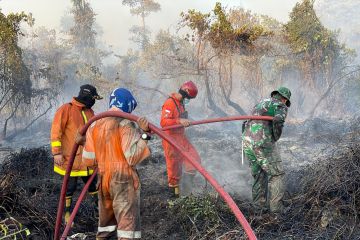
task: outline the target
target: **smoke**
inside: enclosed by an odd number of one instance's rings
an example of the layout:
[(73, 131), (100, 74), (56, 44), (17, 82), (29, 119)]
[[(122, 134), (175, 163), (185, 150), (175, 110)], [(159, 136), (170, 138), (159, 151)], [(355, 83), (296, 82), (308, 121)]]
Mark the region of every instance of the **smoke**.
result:
[(315, 2), (315, 9), (319, 17), (324, 25), (330, 29), (339, 31), (339, 37), (341, 42), (345, 43), (348, 47), (356, 50), (357, 54), (356, 63), (359, 64), (360, 62), (360, 55), (359, 57), (360, 49), (360, 30), (360, 17), (358, 13), (360, 10), (360, 2), (356, 0), (337, 1), (333, 0), (320, 0)]
[[(220, 112), (209, 109), (208, 97), (204, 83), (204, 76), (194, 71), (194, 56), (190, 54), (194, 48), (179, 41), (184, 36), (172, 36), (175, 40), (169, 44), (169, 49), (159, 53), (158, 49), (168, 43), (159, 41), (149, 50), (147, 58), (141, 58), (142, 53), (135, 50), (128, 52), (124, 48), (112, 47), (107, 47), (105, 43), (97, 41), (96, 48), (100, 50), (101, 54), (108, 56), (110, 60), (101, 62), (101, 75), (94, 76), (91, 72), (77, 72), (76, 68), (77, 60), (75, 55), (61, 59), (68, 64), (61, 72), (66, 78), (59, 95), (57, 104), (48, 115), (47, 121), (51, 121), (57, 108), (64, 103), (69, 102), (73, 96), (77, 96), (80, 85), (87, 83), (93, 83), (98, 87), (98, 91), (105, 99), (96, 102), (94, 109), (96, 113), (108, 110), (108, 96), (115, 87), (125, 87), (131, 90), (138, 102), (138, 106), (134, 114), (147, 117), (151, 122), (159, 126), (162, 105), (170, 93), (177, 92), (182, 82), (193, 80), (199, 86), (199, 95), (186, 106), (192, 120), (198, 120), (218, 116)], [(247, 67), (241, 64), (243, 59), (239, 58), (234, 59), (233, 80), (233, 88), (230, 96), (231, 100), (238, 104), (248, 113), (257, 102), (269, 96), (272, 91), (281, 85), (288, 87), (292, 92), (292, 105), (289, 111), (288, 120), (303, 119), (309, 117), (309, 111), (321, 94), (312, 90), (305, 84), (299, 71), (293, 68), (286, 69), (280, 74), (276, 71), (277, 62), (274, 56), (265, 56), (260, 58), (258, 71), (253, 71), (246, 75)], [(204, 167), (230, 192), (242, 193), (242, 195), (250, 196), (252, 179), (248, 163), (241, 164), (241, 122), (236, 123), (212, 124), (208, 126), (194, 127), (187, 129), (187, 133), (202, 157)], [(318, 14), (325, 25), (332, 29), (341, 28), (340, 35), (342, 40), (359, 51), (359, 23), (356, 9), (360, 10), (358, 1), (340, 1), (324, 0), (316, 5)], [(185, 11), (193, 6), (200, 10), (210, 11), (214, 4), (210, 3), (204, 4), (199, 2), (187, 5), (181, 2), (181, 9), (169, 1), (161, 1), (163, 14), (175, 16), (177, 18), (165, 23), (173, 25), (164, 28), (174, 28), (181, 17), (177, 17), (181, 10)], [(223, 100), (218, 84), (214, 80), (217, 74), (215, 63), (209, 71), (210, 79), (215, 84), (211, 85), (215, 103), (223, 111), (231, 115), (240, 114)], [(344, 115), (343, 105), (337, 103), (338, 97), (334, 94), (326, 100), (314, 116)], [(137, 21), (131, 18), (131, 22), (121, 21), (119, 26), (114, 24), (103, 26), (105, 36), (110, 28), (121, 32), (117, 36), (116, 41), (122, 42), (121, 46), (125, 46), (123, 39), (128, 38), (127, 29)], [(156, 13), (149, 18), (150, 28), (157, 30), (153, 25), (165, 19)], [(63, 30), (69, 31), (73, 22), (66, 14), (62, 20)], [(358, 101), (351, 103), (351, 99), (358, 93), (354, 90), (348, 100), (350, 106), (348, 110), (356, 109)], [(261, 84), (256, 84), (249, 77), (257, 75), (263, 80)], [(49, 124), (38, 131), (50, 132)], [(95, 24), (95, 29), (99, 37), (100, 28)], [(180, 71), (189, 70), (188, 66), (192, 67), (187, 75)], [(98, 3), (94, 3), (94, 10), (97, 14)], [(253, 3), (246, 4), (243, 0), (242, 5), (251, 7)], [(101, 13), (97, 18), (101, 19), (105, 16)], [(61, 47), (59, 52), (69, 50)], [(157, 65), (150, 70), (148, 65)], [(112, 15), (115, 8), (106, 15)], [(179, 70), (173, 66), (178, 63)], [(127, 52), (120, 56), (118, 52)], [(48, 143), (48, 139), (44, 139), (44, 143)], [(293, 60), (290, 55), (287, 60)], [(145, 59), (148, 64), (144, 67)], [(335, 110), (330, 107), (335, 105)], [(77, 74), (83, 74), (80, 78)]]

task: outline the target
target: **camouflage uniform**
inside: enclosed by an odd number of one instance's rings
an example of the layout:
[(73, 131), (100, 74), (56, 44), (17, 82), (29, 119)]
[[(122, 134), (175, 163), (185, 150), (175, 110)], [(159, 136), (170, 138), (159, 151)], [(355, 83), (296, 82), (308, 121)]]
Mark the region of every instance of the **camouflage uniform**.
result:
[(282, 200), (284, 193), (284, 185), (283, 181), (284, 173), (280, 157), (275, 147), (275, 142), (280, 138), (290, 102), (289, 100), (285, 105), (280, 99), (283, 94), (279, 93), (280, 90), (287, 90), (288, 94), (285, 98), (289, 99), (291, 94), (289, 90), (285, 88), (279, 88), (279, 90), (272, 93), (270, 98), (263, 100), (255, 106), (252, 112), (252, 115), (259, 116), (270, 116), (275, 117), (273, 121), (250, 120), (245, 123), (243, 131), (243, 149), (245, 154), (249, 161), (252, 175), (254, 179), (252, 190), (253, 201), (256, 206), (262, 209), (269, 208), (271, 212), (278, 212), (282, 210)]

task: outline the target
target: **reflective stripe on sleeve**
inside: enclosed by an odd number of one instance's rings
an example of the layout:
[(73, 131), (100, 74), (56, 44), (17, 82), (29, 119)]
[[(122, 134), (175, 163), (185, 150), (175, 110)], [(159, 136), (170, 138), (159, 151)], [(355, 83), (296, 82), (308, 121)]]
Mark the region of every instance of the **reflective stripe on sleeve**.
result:
[(82, 157), (89, 159), (95, 159), (95, 153), (93, 152), (88, 152), (84, 150), (83, 149)]
[(131, 239), (136, 238), (138, 239), (141, 238), (141, 231), (129, 231), (117, 230), (117, 237), (120, 238), (127, 238)]
[(117, 228), (117, 226), (116, 225), (112, 225), (110, 226), (102, 227), (98, 227), (98, 232), (112, 232), (116, 230)]
[[(85, 170), (79, 171), (71, 171), (70, 176), (73, 177), (89, 176), (90, 175), (94, 172), (92, 169), (87, 170), (89, 171)], [(66, 171), (67, 170), (64, 170), (55, 165), (54, 168), (54, 172), (55, 172), (63, 176), (65, 175)]]
[(52, 141), (51, 144), (52, 147), (61, 147), (61, 145), (62, 145), (60, 141)]

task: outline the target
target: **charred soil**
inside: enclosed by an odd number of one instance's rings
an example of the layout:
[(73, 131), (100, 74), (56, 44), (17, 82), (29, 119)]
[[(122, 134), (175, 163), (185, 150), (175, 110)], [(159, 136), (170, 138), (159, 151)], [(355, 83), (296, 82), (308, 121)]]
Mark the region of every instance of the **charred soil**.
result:
[[(233, 191), (232, 195), (254, 230), (259, 239), (359, 239), (360, 186), (360, 146), (356, 135), (356, 141), (350, 141), (333, 151), (324, 155), (318, 154), (316, 159), (299, 168), (292, 168), (291, 164), (287, 166), (287, 190), (284, 213), (277, 215), (264, 212), (256, 212), (243, 191)], [(174, 200), (168, 190), (165, 162), (159, 139), (152, 142), (152, 156), (137, 167), (142, 181), (141, 210), (143, 239), (245, 239), (243, 231), (233, 215), (218, 195), (208, 186), (195, 194)], [(11, 216), (31, 230), (31, 239), (52, 239), (58, 200), (62, 178), (54, 173), (52, 161), (48, 147), (21, 150), (8, 155), (1, 166), (0, 183), (0, 220)], [(216, 151), (238, 152), (230, 157), (239, 157), (241, 148), (238, 142), (232, 140), (228, 133), (214, 133), (210, 136), (201, 130), (193, 133), (199, 138), (193, 142), (195, 146), (207, 147), (210, 153), (201, 155), (210, 158)], [(90, 200), (86, 199), (82, 205), (75, 220), (75, 225), (70, 235), (77, 233), (85, 233), (89, 239), (94, 239), (97, 223)], [(303, 146), (292, 147), (293, 136), (288, 136), (289, 140), (283, 140), (282, 144), (288, 147), (282, 152), (287, 159)], [(197, 184), (203, 186), (204, 180), (197, 176)], [(79, 182), (78, 193), (84, 184)], [(244, 184), (250, 185), (247, 179)], [(210, 162), (204, 161), (205, 166)]]

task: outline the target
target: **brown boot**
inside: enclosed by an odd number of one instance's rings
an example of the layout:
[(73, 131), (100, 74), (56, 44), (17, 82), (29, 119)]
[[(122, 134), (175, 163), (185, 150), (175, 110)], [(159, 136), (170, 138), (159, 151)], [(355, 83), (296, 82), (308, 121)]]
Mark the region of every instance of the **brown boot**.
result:
[[(71, 213), (70, 211), (72, 203), (72, 196), (67, 196), (65, 200), (65, 210), (64, 221), (66, 225), (69, 222)], [(74, 225), (74, 223), (72, 223), (71, 226), (72, 228)]]
[(174, 186), (176, 187), (169, 187), (170, 192), (171, 194), (171, 198), (179, 198), (180, 194), (180, 191), (179, 186)]

